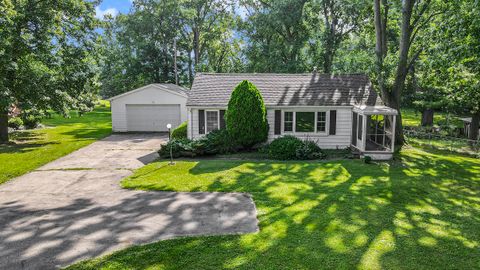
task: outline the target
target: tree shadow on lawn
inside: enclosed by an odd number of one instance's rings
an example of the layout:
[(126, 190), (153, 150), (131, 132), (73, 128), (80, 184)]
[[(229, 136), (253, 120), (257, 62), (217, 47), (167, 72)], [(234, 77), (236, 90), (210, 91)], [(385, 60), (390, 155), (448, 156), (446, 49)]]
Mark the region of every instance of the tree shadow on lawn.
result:
[(112, 131), (111, 127), (81, 127), (76, 129), (64, 132), (59, 133), (61, 134), (70, 136), (76, 140), (83, 140), (100, 139), (106, 137), (112, 133)]
[(13, 153), (24, 153), (29, 152), (41, 147), (48, 145), (54, 144), (58, 144), (58, 142), (50, 141), (45, 141), (45, 134), (40, 133), (33, 131), (17, 131), (10, 134), (10, 142), (7, 144), (0, 144), (0, 154)]
[[(189, 173), (210, 178), (208, 186), (193, 189), (197, 190), (247, 192), (253, 195), (258, 211), (260, 233), (239, 236), (215, 237), (200, 237), (163, 241), (148, 245), (130, 248), (80, 266), (90, 268), (109, 266), (116, 268), (142, 268), (156, 266), (168, 269), (199, 268), (206, 269), (231, 268), (256, 269), (316, 269), (320, 268), (403, 269), (476, 269), (480, 264), (480, 187), (480, 163), (472, 159), (438, 155), (411, 149), (396, 162), (367, 165), (357, 160), (334, 161), (326, 163), (306, 162), (263, 162), (257, 163), (233, 161), (220, 164), (215, 161), (200, 161), (192, 166)], [(166, 183), (162, 188), (173, 189)]]

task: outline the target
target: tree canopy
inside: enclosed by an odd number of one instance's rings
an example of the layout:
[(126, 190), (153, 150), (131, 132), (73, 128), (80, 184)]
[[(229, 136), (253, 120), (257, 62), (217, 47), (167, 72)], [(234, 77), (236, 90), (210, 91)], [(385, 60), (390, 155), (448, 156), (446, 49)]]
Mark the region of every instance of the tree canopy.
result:
[[(367, 73), (385, 104), (399, 110), (406, 105), (430, 112), (440, 108), (471, 115), (475, 122), (480, 116), (479, 67), (480, 13), (477, 0), (442, 1), (438, 0), (375, 0), (371, 1), (347, 0), (134, 0), (129, 12), (114, 17), (108, 16), (100, 20), (95, 19), (95, 7), (100, 1), (75, 0), (55, 1), (4, 0), (0, 5), (0, 84), (1, 108), (0, 127), (4, 127), (7, 109), (14, 104), (31, 113), (52, 110), (65, 113), (70, 109), (88, 110), (99, 89), (102, 97), (110, 97), (149, 83), (177, 83), (189, 87), (197, 72), (258, 72), (303, 73), (317, 70), (327, 73)], [(401, 118), (396, 129), (399, 144), (403, 143)]]
[(0, 142), (8, 140), (8, 132), (6, 125), (9, 108), (13, 105), (21, 108), (24, 113), (41, 114), (51, 110), (66, 114), (69, 109), (87, 110), (92, 106), (92, 102), (97, 99), (98, 86), (97, 82), (98, 72), (96, 44), (97, 36), (96, 28), (95, 9), (96, 2), (71, 0), (60, 1), (48, 0), (39, 1), (17, 0), (2, 0), (0, 4)]

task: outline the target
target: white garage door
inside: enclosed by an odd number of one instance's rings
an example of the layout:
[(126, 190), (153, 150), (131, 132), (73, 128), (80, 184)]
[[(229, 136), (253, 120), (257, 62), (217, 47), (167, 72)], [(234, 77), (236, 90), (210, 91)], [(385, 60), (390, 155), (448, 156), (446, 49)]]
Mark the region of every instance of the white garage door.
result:
[(174, 128), (181, 124), (180, 105), (146, 105), (142, 104), (140, 105), (126, 104), (127, 123), (127, 127), (128, 131), (168, 131), (167, 124), (171, 123), (173, 128)]

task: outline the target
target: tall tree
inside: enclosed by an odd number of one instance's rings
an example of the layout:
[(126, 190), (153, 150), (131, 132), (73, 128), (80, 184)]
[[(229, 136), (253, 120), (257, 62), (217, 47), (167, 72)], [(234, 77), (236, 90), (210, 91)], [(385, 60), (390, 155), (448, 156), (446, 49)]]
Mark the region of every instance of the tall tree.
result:
[[(411, 48), (418, 33), (427, 27), (428, 24), (439, 12), (431, 8), (434, 5), (432, 0), (403, 0), (400, 6), (396, 6), (394, 2), (390, 2), (387, 0), (374, 0), (374, 17), (376, 40), (375, 54), (377, 59), (376, 66), (377, 79), (376, 83), (380, 91), (382, 99), (386, 105), (398, 110), (399, 114), (396, 123), (396, 145), (399, 146), (403, 145), (404, 141), (402, 120), (400, 107), (402, 92), (405, 86), (405, 81), (409, 68), (422, 51), (422, 48), (415, 52), (411, 53)], [(390, 71), (386, 68), (385, 61), (389, 53), (388, 39), (389, 23), (389, 12), (392, 7), (394, 11), (400, 11), (401, 14), (399, 35), (400, 35), (398, 47), (393, 45), (393, 47), (398, 56), (393, 72), (393, 84), (387, 83), (388, 75)]]
[(350, 0), (320, 0), (320, 15), (324, 25), (321, 42), (323, 46), (322, 59), (323, 57), (323, 73), (332, 73), (332, 66), (337, 52), (341, 44), (350, 34), (359, 29), (359, 28), (365, 21), (368, 14), (367, 11), (369, 7), (368, 2), (364, 1)]
[(463, 114), (470, 114), (472, 118), (472, 122), (470, 126), (469, 138), (473, 140), (477, 140), (480, 121), (480, 9), (477, 1), (473, 0), (461, 0), (451, 2), (449, 8), (437, 19), (433, 25), (429, 35), (434, 40), (433, 45), (428, 49), (428, 54), (435, 55), (426, 64), (425, 72), (428, 76), (429, 82), (436, 87), (445, 89), (448, 93), (448, 99), (454, 106), (457, 112)]
[(183, 29), (184, 33), (184, 37), (190, 40), (194, 58), (193, 60), (194, 70), (197, 71), (202, 63), (202, 57), (209, 48), (220, 39), (220, 40), (224, 38), (224, 34), (231, 31), (228, 26), (234, 26), (233, 15), (233, 1), (217, 0), (184, 0), (182, 4), (183, 10), (184, 25)]
[(262, 1), (254, 0), (246, 0), (242, 3), (249, 12), (249, 16), (243, 26), (244, 32), (248, 40), (248, 46), (246, 54), (249, 61), (248, 66), (248, 70), (256, 72), (305, 72), (305, 56), (301, 50), (305, 48), (308, 38), (308, 34), (304, 19), (304, 8), (307, 0), (266, 0)]
[(96, 78), (96, 40), (97, 36), (95, 30), (97, 23), (94, 7), (97, 1), (67, 0), (63, 1), (49, 0), (38, 1), (24, 0), (2, 0), (0, 4), (0, 134), (0, 142), (8, 142), (8, 108), (14, 104), (24, 111), (39, 112), (51, 110), (66, 114), (72, 108), (86, 110), (93, 105), (97, 89)]
[[(179, 34), (179, 26), (181, 22), (181, 9), (178, 1), (170, 0), (157, 1), (153, 0), (139, 0), (134, 2), (132, 9), (129, 14), (122, 14), (114, 18), (108, 18), (104, 23), (102, 69), (101, 77), (102, 87), (102, 95), (106, 97), (122, 93), (143, 85), (151, 83), (157, 83), (174, 82), (173, 41)], [(180, 68), (180, 77), (184, 80), (184, 72)], [(181, 65), (185, 59), (181, 57), (177, 60)]]
[[(101, 76), (102, 86), (102, 95), (107, 97), (125, 92), (139, 86), (151, 83), (175, 82), (175, 64), (178, 71), (180, 85), (191, 85), (195, 71), (236, 71), (237, 64), (241, 63), (238, 52), (240, 51), (238, 39), (234, 35), (235, 18), (232, 8), (231, 2), (215, 0), (202, 0), (198, 1), (186, 0), (139, 0), (134, 2), (132, 9), (128, 14), (120, 15), (115, 18), (108, 18), (104, 23), (102, 70)], [(177, 60), (174, 64), (174, 43), (176, 43)]]

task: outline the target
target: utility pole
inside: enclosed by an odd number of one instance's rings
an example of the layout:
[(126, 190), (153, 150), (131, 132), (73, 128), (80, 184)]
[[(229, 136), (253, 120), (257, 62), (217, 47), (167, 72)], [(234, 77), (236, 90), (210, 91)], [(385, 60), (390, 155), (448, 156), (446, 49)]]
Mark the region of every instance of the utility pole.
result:
[(178, 79), (177, 62), (177, 54), (176, 39), (174, 39), (174, 72), (175, 80), (175, 84), (178, 85)]

